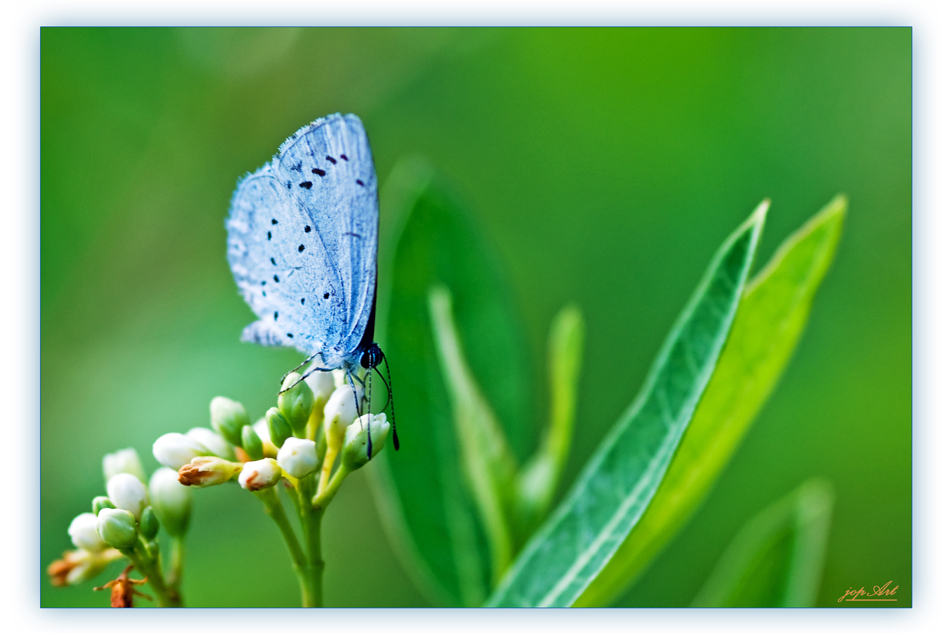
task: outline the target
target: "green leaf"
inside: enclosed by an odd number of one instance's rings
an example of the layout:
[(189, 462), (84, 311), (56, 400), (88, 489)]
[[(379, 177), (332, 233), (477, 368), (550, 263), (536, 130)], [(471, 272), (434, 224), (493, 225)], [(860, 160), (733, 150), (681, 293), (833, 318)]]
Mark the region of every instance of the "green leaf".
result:
[(821, 579), (833, 505), (833, 495), (830, 484), (822, 480), (814, 479), (806, 482), (792, 493), (761, 512), (744, 525), (723, 554), (692, 606), (702, 607), (814, 607)]
[(456, 328), (452, 311), (452, 298), (448, 289), (441, 285), (430, 289), (429, 302), (434, 336), (444, 379), (449, 393), (458, 446), (461, 450), (465, 477), (487, 534), (492, 563), (492, 582), (496, 583), (511, 562), (513, 551), (511, 490), (515, 479), (516, 464), (504, 435), (489, 404), (482, 393), (467, 363)]
[(525, 340), (497, 256), (489, 247), (472, 219), (423, 164), (402, 162), (383, 187), (381, 229), (392, 238), (381, 243), (378, 338), (392, 369), (395, 412), (401, 446), (398, 452), (386, 450), (373, 459), (377, 466), (370, 469), (376, 498), (393, 541), (406, 566), (434, 602), (450, 605), (479, 605), (488, 594), (491, 580), (491, 559), (485, 534), (463, 478), (449, 398), (432, 335), (428, 294), (431, 287), (442, 284), (452, 293), (459, 338), (472, 372), (510, 442), (516, 459), (525, 459), (535, 431), (528, 407), (532, 400)]
[(733, 320), (765, 218), (767, 203), (763, 203), (720, 247), (698, 287), (667, 338), (637, 398), (606, 437), (563, 502), (524, 548), (500, 586), (486, 604), (490, 606), (570, 606), (601, 570), (642, 515), (656, 491), (711, 376)]
[(839, 196), (787, 239), (764, 268), (747, 286), (730, 335), (712, 378), (668, 472), (647, 511), (609, 563), (576, 602), (574, 606), (606, 606), (645, 570), (648, 565), (693, 514), (732, 457), (754, 418), (776, 385), (798, 342), (810, 312), (813, 297), (833, 258), (839, 238), (847, 202)]
[(548, 345), (551, 419), (537, 451), (519, 473), (516, 510), (520, 512), (521, 529), (526, 535), (535, 528), (549, 508), (566, 460), (572, 440), (576, 412), (577, 390), (583, 350), (584, 324), (580, 310), (575, 306), (566, 306), (556, 315), (551, 328)]

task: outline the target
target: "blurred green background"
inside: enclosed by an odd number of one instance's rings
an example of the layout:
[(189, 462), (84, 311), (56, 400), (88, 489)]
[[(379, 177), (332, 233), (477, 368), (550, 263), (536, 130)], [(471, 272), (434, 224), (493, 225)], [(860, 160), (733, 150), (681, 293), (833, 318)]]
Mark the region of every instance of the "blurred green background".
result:
[[(719, 243), (767, 196), (773, 203), (758, 261), (763, 263), (782, 239), (841, 191), (851, 203), (838, 256), (818, 297), (800, 348), (781, 383), (703, 508), (617, 606), (686, 606), (742, 522), (813, 474), (835, 484), (836, 504), (819, 605), (832, 606), (847, 588), (891, 582), (900, 586), (898, 607), (911, 605), (911, 29), (45, 29), (41, 31), (42, 567), (71, 547), (65, 528), (104, 489), (100, 459), (107, 452), (133, 445), (152, 471), (151, 442), (161, 434), (207, 424), (209, 399), (221, 394), (243, 401), (254, 419), (273, 403), (277, 378), (301, 358), (296, 352), (241, 344), (238, 336), (253, 315), (238, 294), (225, 259), (224, 219), (237, 178), (267, 162), (283, 140), (302, 125), (333, 111), (360, 115), (371, 138), (383, 198), (381, 240), (391, 239), (385, 180), (400, 157), (421, 155), (440, 171), (467, 202), (508, 272), (531, 344), (540, 424), (547, 329), (554, 312), (571, 300), (582, 308), (588, 327), (576, 439), (566, 473), (569, 482), (639, 388), (649, 364)], [(234, 486), (197, 490), (183, 591), (190, 606), (296, 606), (300, 598), (283, 544), (256, 500)], [(386, 541), (363, 470), (349, 479), (324, 523), (327, 606), (427, 606)], [(109, 600), (89, 587), (54, 589), (42, 578), (43, 606), (103, 606)]]

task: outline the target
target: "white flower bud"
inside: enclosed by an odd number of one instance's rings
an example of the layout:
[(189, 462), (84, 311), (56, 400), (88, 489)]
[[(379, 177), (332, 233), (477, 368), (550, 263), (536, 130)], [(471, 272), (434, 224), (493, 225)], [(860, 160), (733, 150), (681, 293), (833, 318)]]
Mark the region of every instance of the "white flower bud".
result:
[(69, 586), (78, 584), (91, 579), (100, 573), (111, 562), (123, 557), (122, 553), (112, 548), (107, 548), (100, 552), (92, 552), (82, 549), (73, 550), (65, 552), (63, 558), (52, 563), (47, 569), (51, 582), (55, 586)]
[(335, 451), (340, 447), (347, 427), (357, 418), (356, 398), (353, 387), (349, 385), (345, 385), (338, 388), (333, 392), (324, 408), (324, 427), (329, 449)]
[(241, 403), (220, 396), (213, 399), (210, 404), (211, 421), (212, 427), (233, 445), (241, 446), (241, 427), (251, 424), (248, 415)]
[(153, 455), (164, 466), (177, 470), (186, 464), (190, 463), (193, 458), (210, 454), (210, 450), (197, 440), (180, 433), (167, 433), (156, 440), (153, 445)]
[(301, 478), (315, 471), (318, 465), (316, 446), (315, 441), (291, 437), (286, 439), (277, 456), (277, 462), (282, 469), (295, 478)]
[(334, 377), (332, 373), (327, 371), (313, 371), (305, 380), (310, 387), (313, 393), (315, 403), (324, 405), (336, 387)]
[(186, 432), (186, 436), (197, 441), (205, 447), (216, 456), (229, 460), (235, 460), (236, 458), (233, 448), (223, 437), (211, 429), (204, 427), (195, 427)]
[(276, 461), (272, 459), (267, 458), (260, 460), (245, 463), (238, 480), (243, 489), (254, 491), (273, 486), (279, 482), (282, 476), (282, 470)]
[(334, 380), (334, 384), (336, 388), (349, 384), (345, 370), (340, 369), (336, 369), (331, 372)]
[(146, 480), (145, 472), (137, 452), (134, 448), (126, 448), (104, 456), (103, 463), (104, 478), (107, 483), (114, 476), (120, 473), (128, 473), (135, 476), (144, 483)]
[(367, 414), (360, 417), (358, 421), (347, 428), (342, 453), (342, 463), (352, 470), (356, 470), (367, 463), (371, 457), (367, 454), (368, 450), (367, 429), (372, 440), (372, 456), (376, 455), (383, 448), (390, 429), (390, 424), (387, 420), (384, 412), (377, 415)]
[(134, 543), (137, 536), (136, 519), (128, 510), (103, 508), (97, 517), (97, 531), (105, 542), (118, 549), (129, 547)]
[(110, 479), (107, 484), (107, 492), (109, 499), (117, 508), (127, 510), (138, 520), (141, 516), (143, 510), (148, 504), (146, 487), (136, 476), (126, 473), (119, 473)]
[(178, 472), (178, 479), (181, 484), (188, 486), (204, 487), (222, 484), (230, 480), (242, 470), (241, 464), (231, 462), (212, 456), (195, 457), (190, 463), (181, 467)]
[(149, 483), (149, 492), (153, 508), (162, 526), (173, 536), (181, 536), (186, 532), (191, 513), (191, 490), (178, 481), (178, 472), (169, 468), (160, 468), (153, 473)]
[(255, 423), (252, 427), (260, 438), (263, 445), (263, 449), (265, 457), (276, 457), (278, 449), (273, 443), (271, 439), (267, 421), (264, 417)]
[(101, 551), (107, 547), (107, 543), (102, 540), (97, 530), (97, 516), (91, 513), (88, 512), (77, 515), (72, 521), (68, 529), (68, 532), (74, 545), (78, 548), (93, 553)]

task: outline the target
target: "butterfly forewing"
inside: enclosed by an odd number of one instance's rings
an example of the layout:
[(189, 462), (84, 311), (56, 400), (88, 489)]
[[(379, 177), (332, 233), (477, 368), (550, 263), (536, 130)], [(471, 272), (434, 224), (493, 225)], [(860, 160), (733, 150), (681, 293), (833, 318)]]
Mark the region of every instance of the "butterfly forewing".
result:
[(359, 362), (356, 355), (372, 309), (375, 290), (378, 219), (377, 182), (367, 138), (358, 117), (332, 115), (303, 128), (284, 143), (274, 161), (241, 182), (234, 196), (229, 224), (229, 261), (240, 289), (260, 320), (247, 327), (244, 338), (267, 344), (291, 344), (309, 355), (319, 351), (326, 366), (334, 368)]

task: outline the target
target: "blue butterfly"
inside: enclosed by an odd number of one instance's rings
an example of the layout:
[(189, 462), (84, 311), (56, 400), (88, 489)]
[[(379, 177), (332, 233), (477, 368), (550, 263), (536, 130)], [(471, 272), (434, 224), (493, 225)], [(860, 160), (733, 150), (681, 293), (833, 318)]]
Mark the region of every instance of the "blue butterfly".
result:
[(295, 370), (314, 360), (317, 364), (307, 372), (344, 369), (352, 381), (359, 367), (371, 372), (386, 358), (374, 339), (376, 299), (378, 211), (377, 181), (368, 139), (360, 119), (354, 115), (332, 114), (302, 128), (284, 142), (271, 162), (241, 180), (233, 196), (227, 226), (229, 264), (241, 293), (259, 319), (243, 329), (242, 340), (270, 346), (293, 346), (308, 356)]

